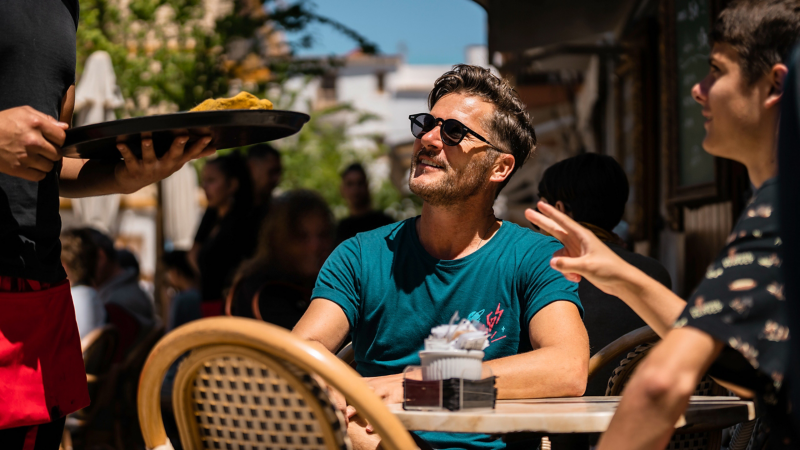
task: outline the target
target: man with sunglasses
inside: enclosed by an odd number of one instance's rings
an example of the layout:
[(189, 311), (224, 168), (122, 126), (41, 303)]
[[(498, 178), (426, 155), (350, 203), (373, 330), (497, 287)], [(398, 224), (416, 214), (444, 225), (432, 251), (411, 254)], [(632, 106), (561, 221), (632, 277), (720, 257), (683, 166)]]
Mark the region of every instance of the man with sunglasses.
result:
[[(420, 365), (418, 354), (432, 327), (447, 323), (456, 311), (463, 318), (480, 321), (490, 332), (484, 362), (497, 377), (498, 398), (523, 398), (583, 395), (587, 381), (589, 346), (576, 286), (548, 266), (549, 255), (563, 247), (554, 239), (496, 218), (491, 210), (497, 194), (535, 148), (535, 134), (525, 107), (510, 86), (482, 67), (459, 65), (439, 78), (429, 96), (430, 113), (410, 115), (414, 146), (408, 187), (425, 202), (420, 216), (358, 235), (339, 245), (320, 271), (310, 308), (292, 331), (325, 351), (336, 351), (350, 333), (358, 371), (388, 404), (403, 401), (402, 372), (407, 365)], [(504, 448), (503, 442), (486, 435), (419, 433), (415, 436), (436, 448)], [(348, 430), (356, 448), (374, 448), (380, 440), (352, 407), (347, 407)], [(344, 399), (339, 398), (340, 408), (345, 409)]]

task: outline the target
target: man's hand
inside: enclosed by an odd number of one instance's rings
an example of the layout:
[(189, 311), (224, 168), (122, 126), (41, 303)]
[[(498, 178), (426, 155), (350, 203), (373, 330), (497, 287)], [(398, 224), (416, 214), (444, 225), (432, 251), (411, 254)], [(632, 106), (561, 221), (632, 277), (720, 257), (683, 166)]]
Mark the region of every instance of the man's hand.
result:
[(123, 193), (132, 193), (146, 186), (170, 176), (188, 162), (194, 159), (212, 155), (217, 149), (208, 146), (212, 137), (205, 137), (196, 142), (187, 150), (185, 146), (188, 140), (188, 135), (175, 138), (170, 148), (160, 159), (156, 157), (152, 141), (148, 138), (142, 139), (142, 160), (138, 159), (124, 143), (116, 145), (124, 160), (115, 167), (114, 176), (119, 187), (119, 191)]
[(620, 275), (629, 265), (617, 255), (591, 232), (547, 203), (539, 202), (537, 206), (540, 212), (528, 209), (525, 213), (526, 218), (534, 224), (549, 233), (563, 244), (564, 248), (555, 253), (550, 263), (551, 267), (560, 272), (570, 281), (579, 282), (583, 276), (595, 286), (607, 293), (618, 296), (617, 289), (621, 279)]
[(60, 160), (59, 148), (63, 143), (66, 136), (65, 131), (70, 125), (59, 121), (28, 106), (23, 106), (0, 111), (0, 172), (31, 181), (40, 181), (52, 170), (55, 163)]

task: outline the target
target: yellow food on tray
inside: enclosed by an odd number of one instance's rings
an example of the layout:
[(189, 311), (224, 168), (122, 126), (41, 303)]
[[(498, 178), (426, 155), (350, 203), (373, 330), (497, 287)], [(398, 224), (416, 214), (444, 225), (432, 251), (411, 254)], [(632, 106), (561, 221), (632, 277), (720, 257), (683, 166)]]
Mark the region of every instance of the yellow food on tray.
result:
[(245, 92), (241, 92), (232, 98), (208, 99), (190, 110), (191, 112), (221, 110), (245, 109), (252, 110), (273, 110), (273, 104), (268, 99), (260, 99), (249, 93)]

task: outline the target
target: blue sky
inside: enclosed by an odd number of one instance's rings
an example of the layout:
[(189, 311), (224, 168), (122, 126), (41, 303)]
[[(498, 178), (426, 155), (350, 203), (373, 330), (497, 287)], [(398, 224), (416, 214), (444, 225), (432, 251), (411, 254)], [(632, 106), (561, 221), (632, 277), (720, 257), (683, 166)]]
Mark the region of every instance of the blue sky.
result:
[[(403, 44), (407, 49), (407, 62), (414, 64), (454, 64), (464, 62), (464, 50), (467, 45), (486, 44), (486, 12), (472, 0), (311, 0), (314, 10), (320, 15), (334, 19), (356, 30), (376, 44), (383, 54), (397, 54)], [(299, 55), (324, 55), (345, 53), (356, 47), (354, 42), (326, 25), (314, 24), (312, 29), (316, 44), (311, 48), (299, 51)]]

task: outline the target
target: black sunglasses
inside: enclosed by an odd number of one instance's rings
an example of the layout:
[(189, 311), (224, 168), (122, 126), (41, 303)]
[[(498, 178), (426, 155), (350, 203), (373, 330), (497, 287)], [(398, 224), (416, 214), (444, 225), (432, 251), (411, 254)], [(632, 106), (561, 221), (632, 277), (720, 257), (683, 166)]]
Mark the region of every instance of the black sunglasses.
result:
[(408, 116), (411, 122), (411, 130), (412, 134), (415, 138), (420, 139), (427, 133), (435, 128), (441, 122), (441, 133), (442, 142), (449, 146), (457, 146), (469, 132), (477, 138), (497, 150), (502, 151), (499, 148), (492, 144), (485, 138), (469, 128), (456, 119), (446, 119), (436, 118), (432, 115), (428, 113), (421, 113)]

